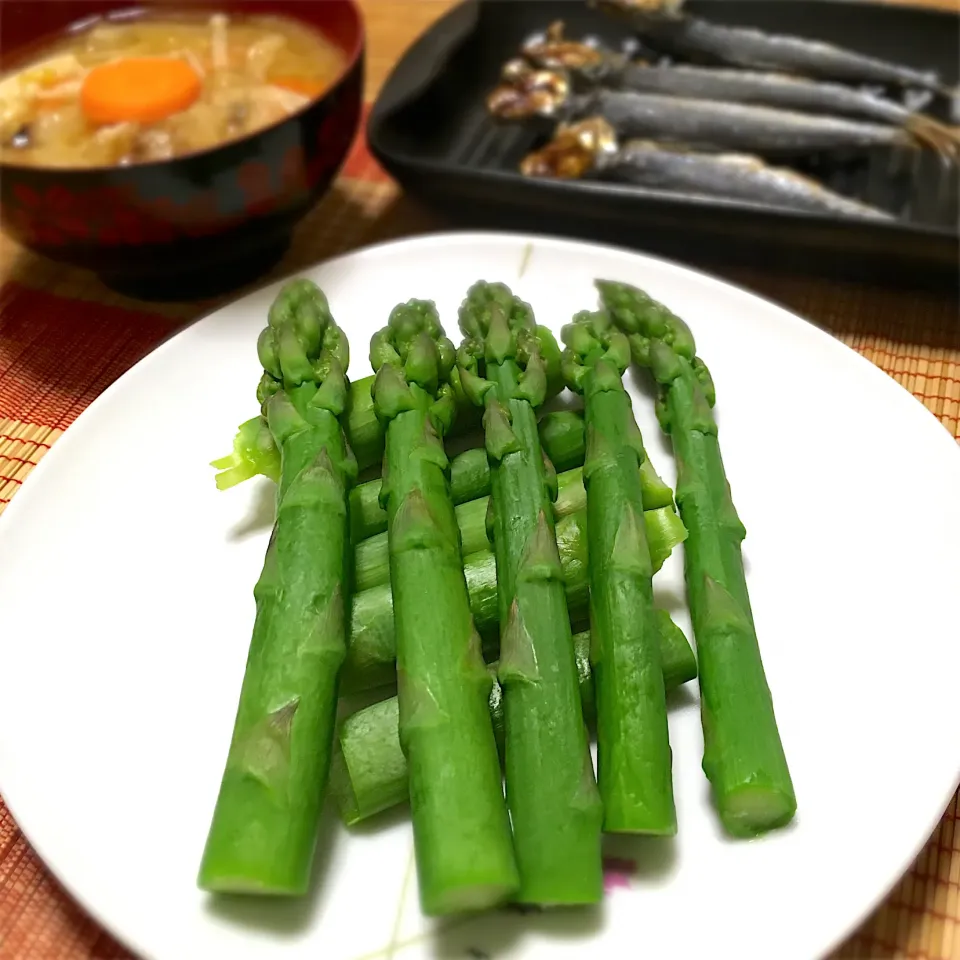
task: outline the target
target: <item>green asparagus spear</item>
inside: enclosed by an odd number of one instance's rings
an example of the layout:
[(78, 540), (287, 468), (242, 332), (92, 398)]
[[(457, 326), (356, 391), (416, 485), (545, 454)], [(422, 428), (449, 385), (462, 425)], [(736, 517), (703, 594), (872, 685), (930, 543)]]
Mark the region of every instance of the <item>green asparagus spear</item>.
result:
[[(279, 453), (262, 416), (244, 422), (238, 429), (232, 453), (211, 463), (220, 471), (216, 478), (217, 486), (224, 490), (257, 475), (264, 475), (276, 481), (279, 475)], [(384, 430), (376, 416), (371, 391), (375, 378), (367, 377), (349, 384), (345, 429), (348, 440), (361, 470), (379, 464), (384, 448)], [(541, 342), (541, 355), (544, 361), (548, 383), (547, 394), (552, 398), (564, 388), (560, 364), (561, 351), (549, 329), (537, 327), (537, 332)], [(451, 383), (457, 400), (458, 414), (454, 426), (457, 432), (464, 433), (476, 425), (476, 410), (464, 396), (460, 387), (458, 374), (455, 369), (451, 374)], [(385, 521), (379, 529), (386, 529)], [(489, 491), (483, 490), (478, 496)]]
[(465, 339), (458, 354), (461, 384), (467, 397), (484, 409), (485, 444), (491, 464), (491, 521), (497, 570), (502, 648), (497, 676), (504, 691), (506, 788), (520, 873), (519, 901), (540, 904), (588, 904), (603, 897), (600, 846), (602, 810), (593, 771), (578, 690), (575, 659), (554, 524), (552, 501), (557, 495), (556, 474), (541, 452), (535, 413), (546, 394), (546, 375), (530, 307), (504, 287), (480, 282), (471, 288), (458, 313)]
[[(387, 535), (379, 534), (358, 543), (355, 548), (356, 588), (359, 592), (379, 585), (389, 580)], [(489, 498), (485, 497), (460, 504), (456, 509), (456, 516), (461, 538), (461, 549), (464, 556), (486, 548), (489, 544), (486, 527), (486, 517), (489, 506)], [(581, 468), (576, 468), (558, 476), (558, 496), (555, 502), (555, 517), (559, 519), (586, 508), (586, 493), (583, 485)]]
[[(358, 691), (396, 682), (396, 643), (393, 620), (392, 599), (389, 583), (357, 593), (354, 598), (350, 640), (341, 679), (343, 690)], [(587, 615), (588, 575), (586, 533), (586, 514), (584, 510), (561, 519), (555, 526), (570, 616), (575, 622)], [(463, 562), (471, 609), (477, 629), (485, 639), (496, 632), (499, 618), (495, 556), (488, 548), (465, 557)], [(659, 568), (675, 546), (685, 539), (686, 531), (673, 508), (660, 508), (644, 512), (646, 532), (655, 569)]]
[(653, 602), (653, 569), (642, 520), (643, 503), (638, 466), (647, 459), (622, 376), (631, 359), (628, 338), (614, 327), (606, 313), (580, 313), (563, 329), (565, 374), (568, 387), (584, 396), (587, 450), (583, 473), (587, 504), (590, 589), (591, 656), (597, 694), (597, 778), (604, 809), (604, 831), (672, 835), (677, 831), (664, 683), (660, 663), (660, 640)]
[(539, 419), (538, 430), (542, 449), (559, 473), (573, 468), (582, 466), (585, 447), (585, 431), (582, 412), (573, 410), (561, 410), (543, 414)]
[[(576, 411), (558, 411), (544, 415), (540, 422), (541, 439), (548, 456), (564, 471), (583, 465), (584, 431), (582, 416)], [(490, 491), (490, 474), (486, 451), (482, 448), (468, 450), (451, 459), (450, 476), (450, 492), (454, 503), (460, 505), (487, 496)], [(355, 545), (386, 530), (386, 515), (379, 503), (380, 480), (376, 479), (356, 486), (352, 492), (351, 506), (352, 534)], [(644, 479), (645, 494), (658, 505), (673, 504), (672, 491), (652, 470)], [(669, 498), (662, 504), (664, 487)]]
[[(451, 498), (455, 504), (463, 504), (485, 496), (489, 493), (489, 472), (484, 451), (480, 449), (471, 449), (451, 459), (450, 472), (450, 486)], [(386, 511), (379, 505), (381, 482), (379, 478), (358, 485), (354, 489), (351, 504), (352, 536), (354, 543), (358, 548), (363, 541), (385, 533), (387, 526)]]
[(349, 612), (348, 491), (357, 467), (338, 421), (346, 404), (347, 339), (333, 321), (324, 294), (311, 282), (300, 279), (285, 286), (272, 306), (257, 348), (265, 371), (258, 390), (265, 419), (281, 455), (277, 518), (255, 594), (257, 611), (231, 744), (199, 874), (199, 886), (214, 891), (300, 895), (308, 886), (334, 731), (339, 671), (345, 656), (345, 635)]
[(677, 500), (689, 537), (685, 550), (685, 574), (700, 667), (701, 712), (704, 738), (703, 764), (723, 826), (733, 836), (752, 836), (791, 821), (797, 807), (794, 790), (776, 722), (773, 704), (761, 659), (741, 555), (741, 543), (746, 533), (733, 503), (720, 452), (713, 408), (715, 399), (713, 383), (705, 364), (696, 355), (693, 337), (684, 322), (640, 290), (625, 284), (597, 281), (602, 301), (615, 323), (628, 335), (633, 361), (649, 369), (661, 389), (656, 409), (661, 428), (671, 436), (678, 475)]
[[(341, 723), (331, 768), (330, 791), (337, 801), (341, 817), (347, 825), (353, 825), (406, 800), (409, 795), (406, 761), (402, 752), (397, 731), (398, 719), (397, 697), (393, 697), (357, 711)], [(665, 611), (657, 610), (657, 617), (663, 684), (668, 691), (696, 677), (696, 660), (687, 639)], [(588, 724), (595, 720), (594, 682), (589, 661), (590, 633), (584, 632), (573, 636), (583, 712)], [(490, 693), (489, 706), (501, 755), (503, 751), (503, 723), (502, 694), (498, 683), (494, 683)], [(494, 673), (498, 667), (495, 662), (490, 668)]]
[(397, 655), (400, 742), (408, 762), (414, 838), (422, 908), (428, 916), (486, 908), (511, 896), (519, 885), (492, 724), (487, 706), (491, 682), (471, 615), (460, 550), (459, 533), (448, 487), (448, 463), (442, 440), (456, 413), (456, 399), (449, 377), (456, 357), (452, 343), (444, 337), (433, 303), (412, 300), (393, 309), (387, 326), (371, 340), (370, 357), (376, 376), (372, 394), (377, 414), (386, 427), (385, 458), (381, 497), (387, 511)]
[[(359, 592), (379, 585), (389, 580), (387, 538), (385, 533), (371, 535), (365, 539), (355, 539), (355, 589)], [(464, 556), (487, 547), (486, 515), (489, 508), (488, 496), (481, 496), (461, 503), (455, 508), (461, 536), (461, 548)], [(558, 491), (554, 506), (554, 515), (557, 520), (586, 508), (587, 497), (582, 478), (582, 471), (578, 465), (557, 476)], [(644, 507), (648, 511), (656, 507), (673, 505), (672, 490), (662, 482), (646, 458), (638, 471), (636, 480), (640, 486)], [(480, 454), (486, 459), (485, 451), (468, 451)], [(486, 485), (489, 491), (489, 472)], [(375, 481), (378, 491), (380, 481)]]
[[(585, 427), (583, 417), (579, 412), (565, 410), (548, 413), (541, 417), (538, 427), (542, 449), (557, 471), (566, 471), (583, 465), (585, 450)], [(644, 510), (650, 510), (660, 506), (673, 506), (673, 491), (658, 475), (648, 457), (640, 466), (640, 480), (643, 496)]]
[[(217, 476), (217, 485), (224, 489), (260, 474), (276, 481), (279, 469), (279, 455), (272, 437), (261, 417), (242, 424), (235, 439), (235, 453), (213, 463), (222, 470)], [(582, 466), (585, 447), (585, 433), (582, 415), (578, 411), (563, 410), (546, 413), (538, 422), (542, 448), (559, 472)], [(450, 489), (453, 502), (458, 505), (488, 496), (490, 491), (490, 472), (486, 451), (482, 448), (468, 450), (450, 460)], [(355, 486), (351, 489), (350, 510), (352, 543), (357, 544), (387, 530), (387, 516), (379, 502), (380, 482), (378, 478)], [(645, 508), (672, 505), (673, 491), (657, 474), (649, 460), (645, 460), (640, 469)]]

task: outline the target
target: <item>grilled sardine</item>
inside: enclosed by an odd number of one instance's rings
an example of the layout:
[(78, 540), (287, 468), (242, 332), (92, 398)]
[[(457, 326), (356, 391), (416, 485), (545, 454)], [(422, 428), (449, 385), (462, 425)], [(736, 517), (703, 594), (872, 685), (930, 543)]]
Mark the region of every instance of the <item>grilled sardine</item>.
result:
[(893, 219), (889, 214), (831, 191), (816, 181), (788, 169), (769, 166), (759, 157), (742, 154), (706, 154), (667, 147), (649, 141), (633, 140), (620, 145), (612, 128), (604, 120), (592, 119), (575, 125), (562, 127), (550, 144), (524, 158), (520, 171), (527, 176), (615, 180), (655, 189), (743, 201), (820, 214), (829, 213), (878, 219)]
[(658, 3), (654, 0), (592, 0), (593, 5), (628, 21), (638, 34), (665, 52), (742, 67), (779, 70), (804, 75), (861, 83), (870, 83), (927, 90), (953, 96), (956, 92), (945, 89), (937, 75), (852, 51), (835, 45), (798, 36), (771, 34), (752, 28), (718, 25), (704, 19), (683, 14), (678, 3), (671, 1)]

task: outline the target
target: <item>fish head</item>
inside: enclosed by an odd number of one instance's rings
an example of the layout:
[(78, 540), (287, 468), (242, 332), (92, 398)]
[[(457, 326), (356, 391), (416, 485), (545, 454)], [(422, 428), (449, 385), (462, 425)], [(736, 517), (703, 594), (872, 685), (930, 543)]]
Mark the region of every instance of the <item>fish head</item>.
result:
[(492, 116), (502, 119), (523, 119), (539, 116), (552, 116), (568, 100), (570, 93), (570, 83), (562, 71), (539, 69), (530, 66), (526, 61), (518, 59), (508, 62), (503, 69), (500, 83), (486, 98), (487, 109)]
[(555, 21), (544, 34), (532, 37), (525, 42), (521, 49), (524, 57), (538, 68), (542, 69), (567, 71), (592, 83), (598, 83), (615, 68), (623, 65), (623, 60), (591, 43), (566, 39), (563, 21)]
[(589, 0), (589, 6), (599, 10), (604, 13), (623, 19), (647, 18), (651, 20), (678, 19), (682, 18), (682, 8), (684, 0)]
[(579, 179), (591, 171), (602, 156), (617, 151), (617, 140), (615, 132), (608, 122), (601, 118), (595, 117), (573, 124), (561, 124), (550, 142), (541, 148), (528, 154), (521, 162), (520, 171), (524, 176), (564, 179)]

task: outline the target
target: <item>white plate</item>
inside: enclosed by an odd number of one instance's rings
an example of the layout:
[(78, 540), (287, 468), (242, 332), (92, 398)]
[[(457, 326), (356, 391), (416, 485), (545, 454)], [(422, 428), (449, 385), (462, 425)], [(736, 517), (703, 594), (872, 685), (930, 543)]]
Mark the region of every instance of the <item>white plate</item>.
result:
[[(268, 535), (270, 485), (263, 481), (218, 494), (208, 462), (227, 451), (236, 425), (255, 411), (256, 339), (276, 286), (254, 294), (190, 327), (133, 368), (90, 407), (43, 461), (0, 522), (0, 656), (7, 677), (0, 703), (0, 788), (29, 839), (66, 887), (117, 936), (143, 955), (160, 960), (497, 958), (665, 957), (810, 958), (834, 946), (889, 889), (933, 830), (958, 778), (956, 589), (960, 579), (960, 450), (934, 417), (878, 369), (809, 324), (745, 292), (671, 263), (600, 246), (510, 235), (454, 234), (397, 242), (354, 253), (305, 272), (323, 286), (354, 347), (352, 376), (367, 374), (366, 342), (398, 299), (435, 298), (451, 333), (466, 286), (479, 277), (510, 283), (556, 331), (574, 312), (597, 302), (591, 281), (598, 276), (638, 283), (689, 321), (716, 382), (723, 451), (736, 503), (749, 532), (745, 551), (756, 624), (800, 808), (792, 827), (754, 843), (725, 840), (708, 802), (695, 692), (670, 716), (680, 834), (677, 840), (611, 845), (613, 855), (639, 860), (633, 877), (615, 877), (602, 911), (538, 916), (499, 914), (439, 932), (420, 919), (406, 816), (350, 837), (332, 822), (325, 826), (315, 894), (304, 903), (211, 905), (194, 882), (228, 743), (254, 611), (252, 593)], [(644, 399), (636, 405), (656, 465), (672, 481), (672, 462)], [(657, 578), (662, 596), (683, 596), (679, 556)]]

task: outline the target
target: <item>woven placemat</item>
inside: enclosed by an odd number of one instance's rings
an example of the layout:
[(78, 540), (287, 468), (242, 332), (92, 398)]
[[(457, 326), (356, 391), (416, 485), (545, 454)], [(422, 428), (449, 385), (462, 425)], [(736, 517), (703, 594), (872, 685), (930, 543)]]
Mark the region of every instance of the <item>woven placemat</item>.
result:
[[(29, 257), (17, 264), (13, 279), (0, 288), (0, 513), (15, 495), (34, 467), (77, 415), (113, 380), (183, 324), (215, 307), (216, 302), (144, 306), (111, 293), (84, 274)], [(955, 437), (960, 438), (960, 328), (957, 299), (937, 294), (895, 291), (728, 269), (723, 275), (809, 318), (873, 361), (921, 400)], [(878, 910), (835, 954), (836, 959), (857, 957), (944, 960), (960, 956), (960, 810), (955, 796), (935, 833), (911, 869)], [(61, 889), (30, 848), (0, 800), (0, 960), (129, 960), (130, 955), (106, 934)], [(358, 142), (336, 187), (301, 227), (294, 246), (272, 275), (282, 276), (323, 258), (376, 241), (438, 229), (447, 225), (399, 192)]]

